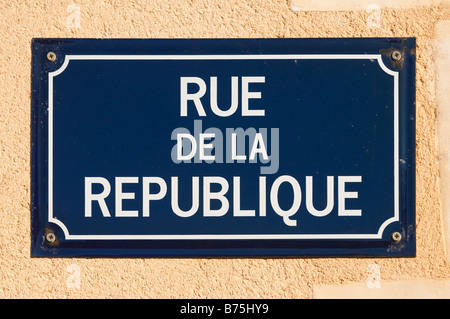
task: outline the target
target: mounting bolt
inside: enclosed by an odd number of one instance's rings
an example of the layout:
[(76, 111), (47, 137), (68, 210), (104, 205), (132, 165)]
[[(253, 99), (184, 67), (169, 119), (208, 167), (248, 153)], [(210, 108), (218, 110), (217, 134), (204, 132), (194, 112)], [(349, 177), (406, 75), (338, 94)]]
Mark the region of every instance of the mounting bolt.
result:
[(50, 232), (51, 233), (47, 233), (45, 237), (46, 241), (49, 243), (54, 243), (56, 240), (56, 236), (55, 234)]
[(56, 59), (56, 54), (53, 52), (48, 52), (47, 57), (47, 58), (50, 62), (54, 62)]
[(392, 240), (395, 242), (399, 242), (402, 238), (402, 237), (401, 233), (397, 232), (394, 232), (392, 235)]
[(392, 60), (395, 61), (400, 61), (402, 58), (402, 53), (399, 51), (394, 51), (391, 55)]

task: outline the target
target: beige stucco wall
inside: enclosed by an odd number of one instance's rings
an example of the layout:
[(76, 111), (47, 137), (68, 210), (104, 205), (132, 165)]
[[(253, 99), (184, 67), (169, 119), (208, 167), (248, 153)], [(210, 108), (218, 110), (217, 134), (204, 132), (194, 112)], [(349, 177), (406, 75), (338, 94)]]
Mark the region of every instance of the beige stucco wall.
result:
[[(444, 1), (427, 1), (427, 6), (408, 5), (397, 8), (383, 4), (368, 10), (358, 8), (354, 11), (338, 11), (333, 8), (309, 11), (302, 10), (300, 0), (105, 0), (64, 0), (58, 1), (0, 0), (0, 227), (0, 298), (267, 298), (396, 297), (450, 298), (450, 268), (446, 253), (444, 225), (448, 215), (441, 208), (441, 184), (439, 166), (440, 153), (437, 125), (438, 103), (435, 50), (436, 25), (441, 21), (450, 20), (450, 5)], [(31, 38), (36, 37), (156, 38), (194, 38), (373, 37), (417, 37), (417, 257), (400, 259), (355, 258), (225, 259), (91, 259), (73, 258), (51, 259), (30, 257), (30, 128)]]

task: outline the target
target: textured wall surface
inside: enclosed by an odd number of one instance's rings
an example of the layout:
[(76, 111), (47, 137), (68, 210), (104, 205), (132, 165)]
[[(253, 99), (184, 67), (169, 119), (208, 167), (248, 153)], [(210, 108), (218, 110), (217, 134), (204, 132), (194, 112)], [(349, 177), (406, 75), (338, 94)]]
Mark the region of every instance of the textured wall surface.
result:
[[(60, 1), (0, 0), (0, 27), (2, 38), (0, 48), (0, 298), (302, 298), (348, 296), (343, 290), (358, 292), (357, 297), (377, 296), (376, 289), (390, 289), (388, 296), (401, 296), (401, 292), (408, 292), (410, 297), (450, 297), (449, 285), (450, 269), (447, 259), (439, 177), (439, 139), (437, 133), (437, 110), (438, 100), (436, 91), (435, 30), (439, 21), (450, 20), (450, 5), (436, 1), (436, 5), (403, 7), (399, 9), (381, 6), (371, 6), (368, 10), (342, 11), (302, 11), (299, 1), (279, 0), (79, 0)], [(30, 97), (31, 75), (31, 39), (35, 37), (120, 38), (286, 38), (319, 37), (417, 37), (417, 257), (400, 259), (329, 258), (251, 259), (85, 259), (77, 258), (51, 259), (30, 257), (30, 138), (31, 106)]]

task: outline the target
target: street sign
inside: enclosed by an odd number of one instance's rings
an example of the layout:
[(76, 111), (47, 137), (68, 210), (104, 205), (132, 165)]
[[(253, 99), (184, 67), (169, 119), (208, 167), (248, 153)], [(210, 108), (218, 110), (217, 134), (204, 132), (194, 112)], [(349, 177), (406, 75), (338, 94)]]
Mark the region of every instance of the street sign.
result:
[(195, 39), (157, 40), (127, 39), (33, 39), (32, 102), (32, 255), (37, 256), (171, 257), (205, 256), (415, 256), (415, 39)]

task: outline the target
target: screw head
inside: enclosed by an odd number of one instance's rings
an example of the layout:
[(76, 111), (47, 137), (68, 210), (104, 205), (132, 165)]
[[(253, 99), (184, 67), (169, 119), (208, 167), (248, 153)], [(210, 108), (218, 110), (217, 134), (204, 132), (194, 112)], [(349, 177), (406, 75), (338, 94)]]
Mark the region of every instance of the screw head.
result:
[(394, 51), (391, 55), (392, 60), (396, 61), (400, 61), (402, 58), (402, 53), (399, 51)]
[(46, 241), (49, 243), (54, 243), (56, 240), (56, 235), (53, 233), (47, 233), (45, 237)]
[(47, 57), (47, 58), (50, 62), (54, 62), (56, 59), (56, 54), (53, 52), (48, 52)]
[(397, 232), (394, 232), (392, 235), (392, 240), (395, 242), (399, 242), (402, 238), (402, 237), (401, 233)]

